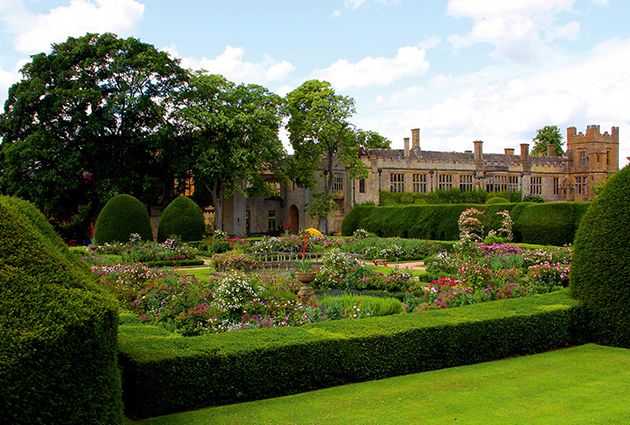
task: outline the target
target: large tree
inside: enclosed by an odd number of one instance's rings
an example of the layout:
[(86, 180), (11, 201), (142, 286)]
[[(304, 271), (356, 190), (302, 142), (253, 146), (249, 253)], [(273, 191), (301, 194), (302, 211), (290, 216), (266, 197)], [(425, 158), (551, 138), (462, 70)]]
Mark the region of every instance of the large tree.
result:
[(206, 189), (215, 208), (215, 227), (223, 229), (222, 215), (224, 198), (238, 191), (246, 196), (264, 192), (266, 188), (264, 171), (269, 170), (282, 180), (284, 173), (283, 169), (286, 153), (278, 136), (282, 120), (282, 98), (261, 86), (255, 85), (234, 84), (221, 76), (197, 73), (192, 77), (189, 88), (181, 94), (183, 107), (173, 113), (173, 122), (177, 129), (179, 143), (174, 147), (191, 151), (187, 158), (174, 153), (173, 158), (179, 158), (174, 164), (179, 174), (194, 178), (196, 190)]
[(324, 160), (325, 162), (325, 178), (324, 191), (314, 196), (314, 204), (310, 210), (312, 216), (320, 219), (320, 228), (326, 228), (326, 217), (334, 210), (334, 204), (331, 199), (334, 177), (333, 170), (335, 157), (348, 168), (351, 178), (366, 178), (368, 173), (367, 168), (360, 158), (361, 151), (368, 148), (389, 147), (390, 141), (374, 132), (357, 129), (349, 120), (355, 112), (354, 100), (346, 96), (338, 95), (328, 82), (310, 79), (286, 96), (286, 105), (289, 116), (287, 127), (294, 152), (293, 174), (291, 177), (302, 187), (316, 187), (316, 174)]
[(532, 155), (543, 156), (547, 155), (547, 148), (550, 144), (555, 146), (555, 156), (562, 156), (564, 152), (562, 145), (564, 144), (562, 135), (558, 126), (546, 126), (537, 130), (537, 135), (533, 138), (534, 146), (532, 150)]
[(112, 34), (89, 34), (52, 46), (51, 52), (34, 55), (22, 69), (23, 79), (10, 88), (4, 112), (0, 117), (0, 133), (2, 143), (0, 188), (5, 192), (31, 200), (59, 223), (91, 217), (112, 195), (123, 192), (134, 194), (147, 203), (159, 202), (170, 179), (160, 155), (167, 137), (164, 124), (173, 94), (185, 86), (188, 76), (177, 62), (151, 45), (133, 38), (121, 39)]

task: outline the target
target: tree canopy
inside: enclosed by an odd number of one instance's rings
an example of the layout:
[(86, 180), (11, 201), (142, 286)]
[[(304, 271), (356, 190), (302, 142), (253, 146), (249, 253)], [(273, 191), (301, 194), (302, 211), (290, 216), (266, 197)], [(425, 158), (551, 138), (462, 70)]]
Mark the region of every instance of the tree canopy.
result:
[(221, 76), (198, 73), (192, 76), (189, 86), (181, 94), (183, 106), (172, 115), (180, 142), (179, 146), (190, 150), (191, 154), (182, 158), (177, 165), (180, 174), (192, 173), (196, 186), (201, 186), (210, 194), (215, 210), (215, 221), (217, 228), (222, 228), (222, 202), (224, 195), (238, 192), (248, 195), (265, 192), (265, 170), (272, 172), (276, 178), (282, 179), (284, 175), (283, 165), (286, 153), (278, 135), (282, 120), (281, 110), (283, 98), (258, 85), (233, 84)]
[(124, 192), (134, 194), (148, 203), (161, 201), (167, 181), (164, 169), (168, 166), (161, 162), (160, 152), (165, 142), (164, 125), (172, 95), (184, 86), (188, 77), (177, 61), (150, 45), (133, 38), (122, 39), (108, 33), (102, 35), (90, 34), (53, 45), (50, 53), (36, 54), (22, 69), (23, 79), (10, 87), (4, 113), (0, 117), (0, 135), (3, 140), (2, 145), (0, 186), (3, 191), (31, 200), (57, 221), (81, 220), (83, 215), (93, 214), (114, 194)]
[(537, 135), (533, 138), (534, 146), (532, 150), (532, 155), (543, 156), (547, 155), (547, 147), (550, 143), (555, 146), (555, 156), (562, 156), (564, 152), (562, 145), (564, 144), (563, 137), (558, 126), (551, 126), (549, 125), (537, 130)]
[(338, 95), (328, 82), (310, 79), (286, 96), (286, 108), (289, 115), (287, 126), (290, 136), (290, 141), (295, 153), (292, 178), (302, 187), (314, 187), (316, 182), (316, 173), (320, 166), (322, 160), (326, 159), (325, 174), (326, 180), (322, 196), (317, 197), (316, 218), (323, 218), (333, 211), (334, 205), (330, 200), (334, 179), (333, 170), (335, 157), (347, 167), (352, 178), (365, 178), (368, 172), (367, 168), (360, 158), (360, 154), (363, 149), (382, 147), (389, 147), (390, 141), (374, 132), (357, 129), (349, 120), (355, 112), (354, 100), (346, 96)]

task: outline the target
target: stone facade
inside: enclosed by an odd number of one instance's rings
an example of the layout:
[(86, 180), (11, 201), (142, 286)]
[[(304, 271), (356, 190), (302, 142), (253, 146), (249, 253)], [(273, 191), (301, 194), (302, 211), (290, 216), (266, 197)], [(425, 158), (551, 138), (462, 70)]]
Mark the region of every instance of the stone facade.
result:
[[(567, 148), (564, 157), (555, 156), (551, 149), (543, 156), (531, 156), (528, 143), (520, 144), (519, 155), (515, 155), (515, 148), (506, 148), (503, 154), (483, 153), (483, 141), (473, 141), (473, 150), (462, 152), (423, 151), (420, 145), (420, 129), (412, 129), (411, 139), (404, 138), (404, 149), (378, 149), (363, 152), (362, 158), (370, 173), (365, 180), (352, 179), (343, 164), (338, 161), (334, 162), (334, 198), (338, 208), (328, 220), (328, 233), (339, 232), (344, 217), (356, 204), (368, 202), (380, 203), (380, 191), (412, 192), (423, 193), (443, 189), (458, 188), (462, 190), (484, 189), (491, 193), (506, 190), (520, 191), (525, 195), (541, 196), (548, 201), (584, 201), (593, 198), (593, 188), (619, 169), (619, 130), (617, 126), (602, 134), (598, 125), (589, 125), (584, 133), (577, 133), (575, 126), (567, 129)], [(305, 212), (312, 190), (299, 188), (292, 183), (281, 187), (270, 174), (267, 181), (277, 186), (276, 196), (269, 198), (256, 197), (245, 199), (239, 196), (225, 200), (224, 217), (225, 230), (236, 235), (269, 233), (272, 229), (289, 228), (294, 232), (319, 225)], [(320, 176), (315, 192), (323, 191), (324, 183), (323, 162)]]

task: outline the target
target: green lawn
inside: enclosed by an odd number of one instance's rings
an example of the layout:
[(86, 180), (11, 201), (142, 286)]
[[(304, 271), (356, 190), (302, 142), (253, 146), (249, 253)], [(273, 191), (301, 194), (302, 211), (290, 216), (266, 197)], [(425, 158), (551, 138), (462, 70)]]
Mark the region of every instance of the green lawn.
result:
[(212, 267), (199, 268), (203, 266), (197, 266), (189, 269), (183, 268), (177, 270), (177, 273), (184, 275), (191, 275), (195, 276), (198, 280), (203, 281), (208, 281), (212, 275), (216, 273), (215, 269)]
[[(392, 270), (396, 270), (408, 273), (413, 276), (417, 276), (422, 277), (426, 276), (427, 272), (423, 270), (409, 269), (399, 269), (391, 267), (385, 266), (377, 266), (371, 265), (369, 261), (366, 261), (365, 269), (366, 269), (387, 274), (391, 273)], [(395, 262), (390, 263), (391, 264), (400, 264)], [(409, 261), (401, 262), (402, 263), (409, 263)]]
[(583, 346), (527, 356), (338, 387), (278, 398), (218, 407), (166, 416), (130, 423), (146, 425), (267, 424), (443, 424), (447, 423), (470, 424), (630, 424), (630, 350), (588, 344)]

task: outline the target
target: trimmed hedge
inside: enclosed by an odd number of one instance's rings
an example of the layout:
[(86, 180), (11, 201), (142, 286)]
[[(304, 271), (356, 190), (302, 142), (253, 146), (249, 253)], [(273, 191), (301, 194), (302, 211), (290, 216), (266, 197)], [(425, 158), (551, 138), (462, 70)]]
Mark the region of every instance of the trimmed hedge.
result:
[(571, 274), (571, 290), (575, 297), (581, 300), (592, 313), (596, 338), (604, 344), (630, 348), (630, 179), (630, 167), (627, 166), (609, 180), (587, 211), (576, 236), (574, 258)]
[(117, 361), (117, 302), (100, 288), (86, 268), (78, 266), (68, 248), (61, 244), (59, 238), (40, 212), (28, 202), (0, 196), (0, 423), (86, 424), (117, 424), (122, 422), (121, 384)]
[(557, 203), (522, 203), (481, 205), (473, 204), (417, 205), (402, 205), (382, 207), (368, 206), (357, 206), (345, 217), (342, 226), (342, 235), (351, 235), (359, 227), (383, 237), (398, 237), (440, 240), (455, 240), (459, 238), (458, 219), (462, 211), (472, 207), (486, 212), (483, 219), (486, 230), (500, 227), (500, 218), (495, 213), (509, 209), (514, 223), (513, 229), (516, 242), (539, 244), (565, 245), (572, 242), (580, 221), (590, 203), (581, 203), (559, 202)]
[(358, 228), (362, 228), (381, 237), (397, 237), (436, 240), (455, 240), (459, 238), (458, 220), (461, 213), (465, 210), (472, 207), (486, 212), (483, 220), (486, 228), (499, 228), (500, 220), (496, 213), (503, 210), (512, 210), (516, 204), (485, 205), (473, 204), (444, 204), (442, 205), (404, 205), (382, 207), (368, 206), (357, 206), (347, 215), (342, 223), (342, 235), (351, 235)]
[(583, 309), (564, 290), (542, 296), (491, 302), (458, 308), (392, 316), (322, 322), (291, 328), (260, 329), (194, 337), (178, 337), (159, 327), (140, 324), (138, 320), (127, 317), (120, 329), (121, 359), (126, 413), (132, 417), (149, 417), (190, 409), (278, 396), (337, 385), (497, 359), (513, 355), (539, 352), (583, 341), (585, 335)]
[(573, 243), (574, 238), (582, 218), (587, 210), (589, 203), (585, 202), (556, 202), (552, 203), (525, 203), (517, 205), (512, 211), (514, 226), (513, 228), (515, 239), (520, 242), (539, 244), (561, 245)]
[(456, 203), (479, 204), (485, 203), (488, 198), (499, 196), (506, 199), (506, 202), (517, 202), (521, 201), (521, 192), (509, 191), (494, 192), (490, 193), (481, 189), (469, 191), (462, 191), (458, 188), (454, 188), (449, 190), (439, 190), (425, 193), (380, 191), (380, 201), (381, 205), (420, 204), (451, 204)]
[(488, 198), (485, 203), (486, 204), (496, 204), (509, 203), (509, 200), (506, 199), (502, 197), (495, 196), (495, 197)]
[(172, 235), (177, 235), (180, 241), (187, 242), (204, 240), (205, 234), (205, 224), (202, 210), (193, 200), (184, 196), (179, 196), (170, 203), (164, 211), (159, 223), (157, 238), (161, 242), (167, 239)]
[(143, 240), (153, 240), (153, 236), (149, 216), (143, 204), (136, 198), (130, 195), (122, 194), (114, 197), (109, 200), (98, 215), (95, 226), (94, 243), (99, 244), (118, 242), (128, 242), (130, 234), (135, 233), (139, 234)]

